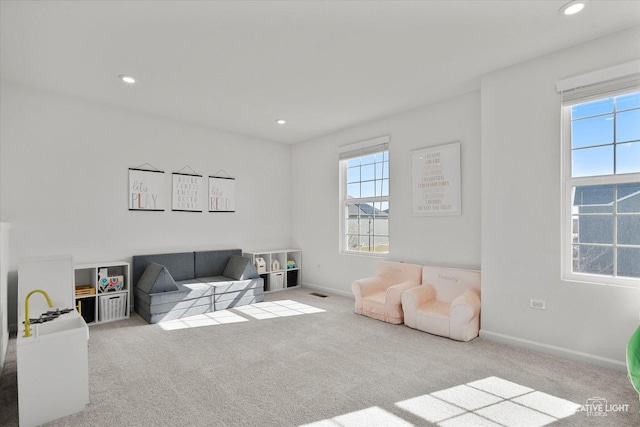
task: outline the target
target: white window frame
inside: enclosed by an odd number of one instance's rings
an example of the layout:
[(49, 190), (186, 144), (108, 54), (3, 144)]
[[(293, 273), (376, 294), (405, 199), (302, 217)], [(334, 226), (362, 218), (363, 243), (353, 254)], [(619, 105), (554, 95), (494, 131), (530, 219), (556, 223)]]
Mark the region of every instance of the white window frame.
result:
[[(562, 233), (562, 240), (561, 254), (562, 264), (561, 271), (563, 280), (599, 284), (640, 288), (640, 278), (624, 277), (573, 272), (573, 263), (572, 218), (573, 187), (596, 185), (610, 185), (640, 182), (640, 173), (635, 173), (580, 177), (572, 178), (572, 170), (571, 107), (574, 105), (633, 92), (640, 90), (640, 61), (633, 62), (561, 81), (557, 85), (558, 92), (562, 92), (562, 132), (561, 136), (562, 174), (562, 189), (561, 193), (562, 219), (561, 229)], [(614, 273), (616, 268), (616, 251), (614, 251)], [(615, 222), (617, 215), (614, 211), (614, 231), (616, 226)], [(618, 247), (614, 240), (614, 248)]]
[[(354, 199), (347, 199), (347, 166), (348, 160), (369, 155), (383, 151), (387, 151), (389, 157), (389, 149), (390, 135), (383, 136), (347, 145), (338, 147), (339, 159), (338, 163), (339, 171), (339, 253), (342, 254), (384, 258), (389, 256), (391, 252), (390, 245), (388, 252), (379, 252), (357, 251), (349, 250), (345, 245), (345, 240), (346, 232), (345, 227), (346, 221), (345, 214), (348, 202), (353, 203)], [(390, 207), (390, 187), (389, 190), (389, 195), (358, 199), (356, 200), (364, 203), (371, 202), (386, 202)], [(390, 242), (391, 232), (389, 228), (388, 233)], [(389, 159), (389, 170), (391, 167)]]

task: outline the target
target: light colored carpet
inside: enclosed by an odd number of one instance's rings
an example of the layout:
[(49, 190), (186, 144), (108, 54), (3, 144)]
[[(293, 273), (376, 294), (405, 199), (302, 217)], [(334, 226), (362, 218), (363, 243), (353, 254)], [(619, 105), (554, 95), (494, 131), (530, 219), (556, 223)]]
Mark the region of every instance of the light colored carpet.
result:
[[(309, 289), (299, 288), (266, 294), (267, 301), (284, 303), (219, 313), (209, 321), (203, 317), (190, 322), (149, 325), (133, 313), (131, 319), (90, 327), (90, 404), (85, 411), (48, 424), (52, 426), (292, 426), (418, 425), (463, 426), (477, 425), (528, 426), (552, 424), (558, 426), (639, 426), (638, 397), (623, 373), (478, 339), (462, 343), (416, 331), (401, 325), (393, 325), (353, 314), (353, 300), (341, 296), (315, 297)], [(1, 380), (0, 425), (17, 426), (17, 401), (15, 339), (11, 339), (7, 361)], [(606, 399), (609, 410), (598, 414), (581, 411), (597, 398)]]

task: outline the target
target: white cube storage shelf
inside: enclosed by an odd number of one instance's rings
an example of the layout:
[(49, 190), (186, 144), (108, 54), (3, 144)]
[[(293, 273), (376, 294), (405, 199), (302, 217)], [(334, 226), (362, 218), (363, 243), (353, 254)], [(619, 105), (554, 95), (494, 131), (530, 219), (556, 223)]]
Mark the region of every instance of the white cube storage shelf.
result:
[[(73, 291), (74, 305), (88, 324), (104, 323), (129, 317), (131, 296), (130, 282), (130, 265), (126, 262), (106, 262), (74, 265), (74, 287)], [(81, 292), (76, 292), (76, 287), (83, 285), (87, 288)], [(106, 272), (106, 277), (98, 277), (101, 271)]]
[(264, 260), (265, 269), (259, 273), (265, 282), (265, 292), (281, 290), (288, 288), (301, 286), (301, 251), (297, 249), (281, 249), (279, 250), (272, 250), (250, 251), (244, 252), (243, 256), (249, 258), (256, 266), (256, 259), (260, 258)]

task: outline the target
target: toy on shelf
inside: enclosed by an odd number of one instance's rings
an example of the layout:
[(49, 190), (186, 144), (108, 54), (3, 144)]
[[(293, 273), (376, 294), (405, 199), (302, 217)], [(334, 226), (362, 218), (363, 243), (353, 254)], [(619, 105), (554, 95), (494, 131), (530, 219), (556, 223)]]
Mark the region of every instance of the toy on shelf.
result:
[(297, 268), (296, 267), (296, 262), (292, 260), (288, 260), (287, 263), (287, 269)]

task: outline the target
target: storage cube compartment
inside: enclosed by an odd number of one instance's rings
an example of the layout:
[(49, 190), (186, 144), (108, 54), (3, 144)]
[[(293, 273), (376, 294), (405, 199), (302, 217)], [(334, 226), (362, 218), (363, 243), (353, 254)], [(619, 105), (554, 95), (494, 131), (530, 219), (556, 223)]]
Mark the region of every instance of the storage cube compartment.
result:
[(271, 273), (269, 279), (269, 290), (276, 290), (283, 289), (284, 287), (284, 273), (282, 272), (278, 272), (276, 273)]
[(291, 271), (287, 271), (287, 287), (293, 287), (298, 286), (298, 270), (289, 270)]
[(127, 303), (127, 294), (120, 294), (99, 296), (99, 320), (101, 322), (114, 320), (126, 317)]
[(84, 298), (80, 298), (76, 300), (76, 309), (83, 318), (87, 324), (92, 323), (96, 320), (95, 317), (95, 307), (96, 303), (95, 301), (95, 297), (86, 297)]

